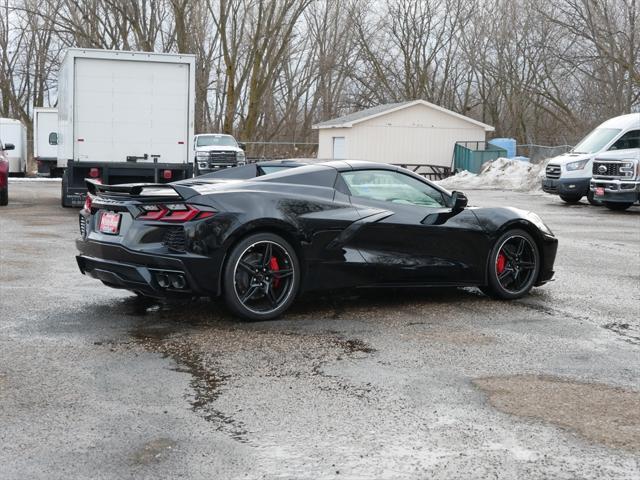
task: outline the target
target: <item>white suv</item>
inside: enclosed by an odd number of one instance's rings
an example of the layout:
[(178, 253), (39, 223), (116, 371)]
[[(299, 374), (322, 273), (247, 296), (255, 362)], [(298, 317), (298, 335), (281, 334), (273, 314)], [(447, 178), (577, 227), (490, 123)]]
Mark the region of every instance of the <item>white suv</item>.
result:
[(244, 144), (239, 144), (233, 136), (225, 134), (199, 134), (194, 136), (194, 174), (195, 176), (225, 168), (243, 165), (247, 162), (244, 150)]

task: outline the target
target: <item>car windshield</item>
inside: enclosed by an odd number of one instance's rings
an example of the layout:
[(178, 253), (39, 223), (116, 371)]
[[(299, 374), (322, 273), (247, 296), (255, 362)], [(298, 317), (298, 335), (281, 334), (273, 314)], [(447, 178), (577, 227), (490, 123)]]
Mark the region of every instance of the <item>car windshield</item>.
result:
[(237, 143), (233, 137), (229, 135), (201, 135), (197, 137), (196, 146), (200, 147), (207, 146), (229, 146), (236, 147)]
[(589, 134), (573, 148), (572, 152), (577, 153), (588, 153), (586, 154), (596, 153), (602, 150), (614, 137), (620, 133), (621, 129), (607, 128), (597, 128)]

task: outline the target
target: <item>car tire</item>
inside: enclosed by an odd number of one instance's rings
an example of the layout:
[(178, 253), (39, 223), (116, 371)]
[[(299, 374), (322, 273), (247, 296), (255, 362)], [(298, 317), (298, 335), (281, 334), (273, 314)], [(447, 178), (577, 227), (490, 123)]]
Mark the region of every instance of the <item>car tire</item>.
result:
[(0, 192), (0, 206), (4, 206), (8, 205), (8, 186), (7, 188), (1, 189)]
[(593, 206), (601, 206), (603, 205), (603, 201), (596, 199), (593, 191), (589, 190), (587, 197), (588, 202)]
[(581, 194), (580, 196), (574, 195), (560, 195), (561, 200), (562, 200), (567, 203), (571, 204), (575, 204), (579, 202), (581, 200), (582, 196)]
[(222, 289), (225, 302), (231, 312), (244, 320), (253, 321), (269, 320), (278, 317), (290, 307), (297, 295), (301, 279), (300, 266), (295, 249), (284, 239), (276, 234), (264, 232), (250, 235), (238, 242), (231, 250), (224, 267)]
[(68, 202), (66, 196), (67, 198), (68, 184), (67, 174), (66, 170), (63, 174), (61, 184), (61, 206), (64, 208), (68, 208), (72, 207), (72, 206), (71, 202)]
[(629, 208), (634, 204), (630, 202), (623, 203), (621, 202), (609, 202), (605, 201), (604, 203), (605, 207), (611, 210), (616, 211), (623, 211)]
[(536, 282), (540, 269), (541, 259), (539, 249), (534, 239), (525, 230), (515, 229), (506, 232), (497, 239), (490, 253), (487, 273), (488, 285), (479, 287), (482, 292), (493, 298), (508, 300), (520, 298), (528, 294)]

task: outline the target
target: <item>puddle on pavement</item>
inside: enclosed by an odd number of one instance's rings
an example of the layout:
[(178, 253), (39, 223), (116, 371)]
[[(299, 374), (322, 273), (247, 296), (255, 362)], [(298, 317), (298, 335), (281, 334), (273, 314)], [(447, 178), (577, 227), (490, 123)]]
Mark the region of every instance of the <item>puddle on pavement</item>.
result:
[(164, 459), (171, 451), (176, 446), (176, 442), (168, 438), (157, 438), (146, 443), (131, 456), (131, 460), (133, 464), (142, 465), (147, 465), (153, 463), (157, 463)]
[(486, 393), (490, 404), (501, 412), (526, 418), (539, 420), (574, 431), (589, 441), (602, 444), (611, 447), (640, 452), (640, 392), (623, 389), (602, 384), (583, 383), (556, 377), (525, 375), (481, 378), (473, 381), (474, 385)]

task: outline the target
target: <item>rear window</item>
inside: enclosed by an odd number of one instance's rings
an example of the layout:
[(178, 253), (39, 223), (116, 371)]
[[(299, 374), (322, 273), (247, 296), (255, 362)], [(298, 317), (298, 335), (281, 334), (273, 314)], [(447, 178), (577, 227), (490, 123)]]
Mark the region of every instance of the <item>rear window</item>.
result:
[(256, 178), (259, 181), (265, 181), (277, 183), (284, 183), (333, 188), (337, 177), (337, 170), (330, 167), (318, 165), (308, 165), (295, 168), (289, 168), (264, 176)]
[(294, 167), (280, 166), (261, 166), (259, 167), (262, 173), (262, 175), (266, 175), (282, 171), (287, 170)]

